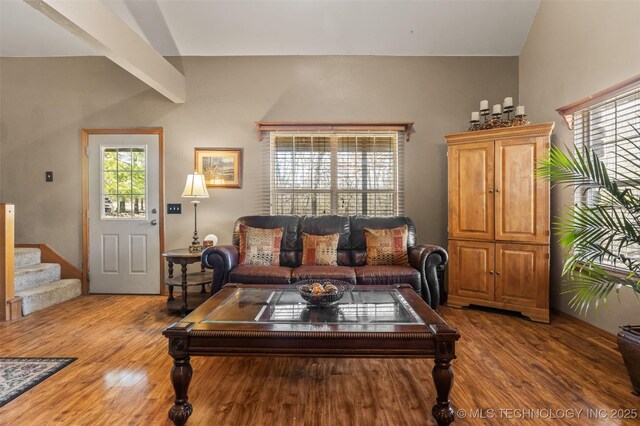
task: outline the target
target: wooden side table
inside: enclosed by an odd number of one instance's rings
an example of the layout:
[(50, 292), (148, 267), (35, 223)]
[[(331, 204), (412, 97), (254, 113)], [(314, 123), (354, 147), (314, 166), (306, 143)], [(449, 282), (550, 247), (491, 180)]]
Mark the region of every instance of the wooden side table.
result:
[[(187, 273), (187, 265), (201, 262), (201, 253), (192, 253), (191, 254), (187, 248), (168, 251), (162, 254), (166, 259), (168, 263), (169, 274), (165, 283), (168, 287), (169, 291), (169, 296), (167, 300), (167, 306), (169, 310), (180, 311), (182, 317), (209, 298), (210, 294), (206, 291), (206, 285), (211, 283), (212, 277), (210, 273), (207, 273), (201, 264), (201, 272), (191, 273)], [(173, 290), (174, 286), (180, 286), (182, 291), (181, 300), (176, 300), (173, 295)], [(181, 273), (180, 277), (174, 277), (173, 268), (175, 263), (181, 265)], [(188, 287), (193, 287), (196, 286), (201, 286), (201, 291), (197, 293), (188, 294)]]

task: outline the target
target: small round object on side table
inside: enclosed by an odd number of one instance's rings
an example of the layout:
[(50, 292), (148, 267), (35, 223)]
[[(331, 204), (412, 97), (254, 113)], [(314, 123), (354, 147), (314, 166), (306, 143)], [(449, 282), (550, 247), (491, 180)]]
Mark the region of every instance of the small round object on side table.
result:
[(215, 246), (218, 242), (218, 237), (214, 234), (207, 234), (203, 240), (203, 247), (206, 248)]

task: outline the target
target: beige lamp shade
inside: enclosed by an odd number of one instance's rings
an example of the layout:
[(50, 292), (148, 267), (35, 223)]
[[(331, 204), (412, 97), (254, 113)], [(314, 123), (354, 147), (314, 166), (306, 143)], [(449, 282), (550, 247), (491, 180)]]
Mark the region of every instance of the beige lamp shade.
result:
[(205, 181), (204, 175), (198, 173), (195, 170), (194, 173), (187, 176), (187, 180), (181, 197), (188, 198), (208, 198), (209, 196)]

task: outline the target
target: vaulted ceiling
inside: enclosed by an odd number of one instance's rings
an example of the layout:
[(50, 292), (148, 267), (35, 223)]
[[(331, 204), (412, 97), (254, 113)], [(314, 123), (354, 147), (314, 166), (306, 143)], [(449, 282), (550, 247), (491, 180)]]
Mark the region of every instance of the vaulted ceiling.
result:
[[(338, 0), (330, 1), (308, 0), (219, 0), (102, 0), (111, 10), (163, 56), (316, 55), (383, 55), (404, 56), (429, 55), (512, 56), (519, 55), (541, 0), (378, 0)], [(0, 55), (33, 57), (103, 55), (21, 0), (0, 0)]]

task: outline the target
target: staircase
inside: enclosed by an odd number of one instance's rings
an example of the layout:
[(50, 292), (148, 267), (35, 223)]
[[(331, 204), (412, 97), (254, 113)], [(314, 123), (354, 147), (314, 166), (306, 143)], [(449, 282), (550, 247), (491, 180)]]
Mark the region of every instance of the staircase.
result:
[(77, 279), (61, 279), (61, 266), (57, 263), (41, 263), (41, 250), (37, 248), (15, 248), (14, 256), (15, 274), (14, 283), (16, 296), (22, 297), (22, 315), (27, 315), (31, 313), (76, 297), (81, 294), (81, 281)]

